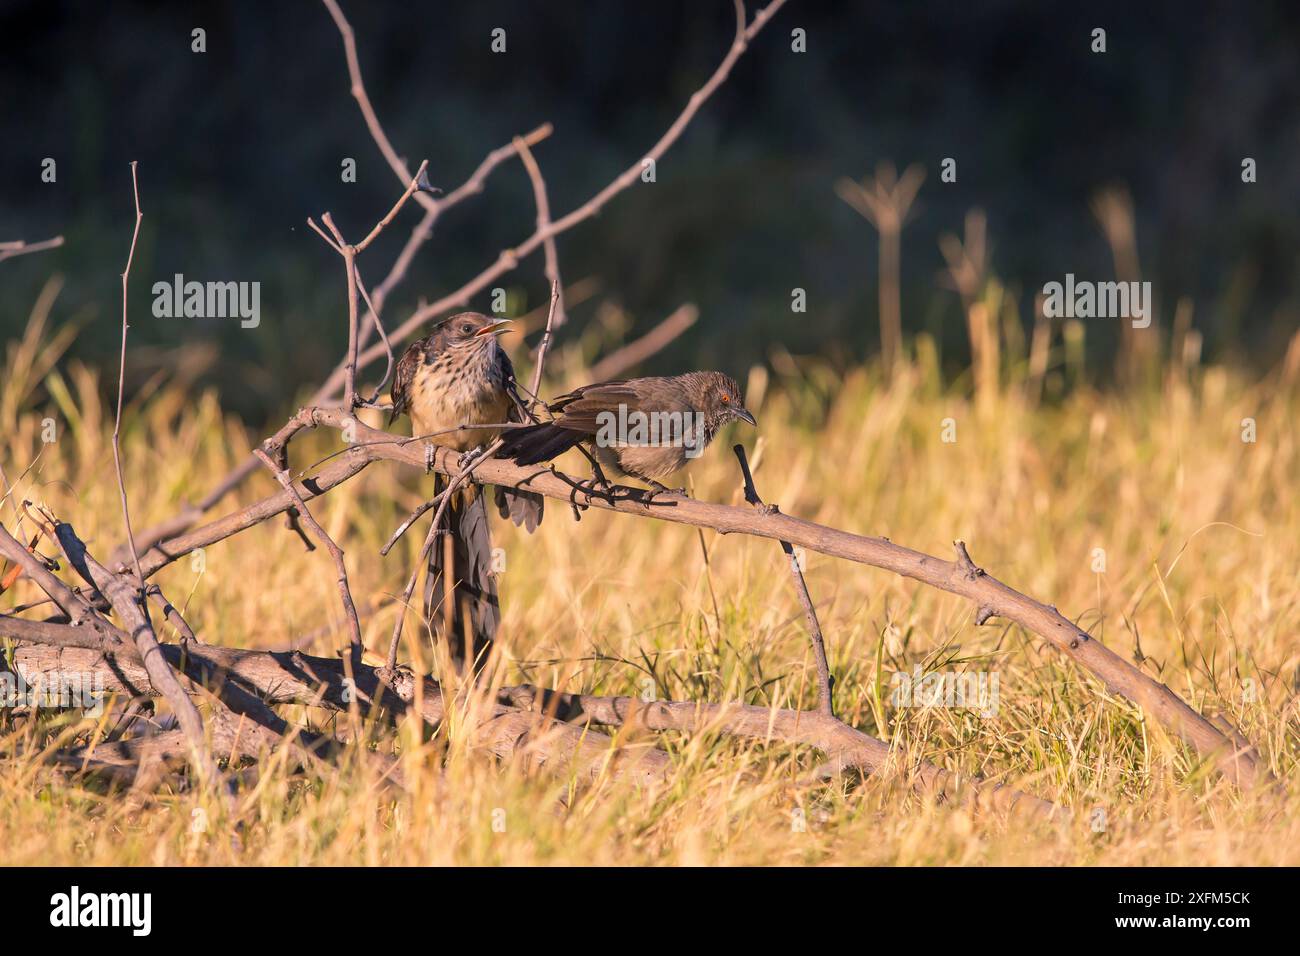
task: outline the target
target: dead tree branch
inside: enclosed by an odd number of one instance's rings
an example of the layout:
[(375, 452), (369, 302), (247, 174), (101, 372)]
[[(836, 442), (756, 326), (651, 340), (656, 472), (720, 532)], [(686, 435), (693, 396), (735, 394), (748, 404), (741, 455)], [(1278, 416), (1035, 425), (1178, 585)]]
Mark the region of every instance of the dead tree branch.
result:
[[(1103, 681), (1109, 690), (1134, 702), (1202, 755), (1215, 760), (1222, 773), (1241, 787), (1269, 778), (1253, 750), (1242, 747), (1193, 710), (1164, 685), (1148, 677), (1051, 608), (1016, 591), (977, 568), (962, 544), (957, 545), (957, 561), (950, 562), (876, 538), (857, 535), (777, 513), (768, 513), (677, 497), (638, 498), (591, 493), (545, 469), (521, 467), (511, 462), (489, 459), (477, 464), (473, 480), (507, 487), (521, 487), (550, 497), (587, 506), (710, 528), (725, 534), (738, 533), (770, 538), (821, 553), (888, 570), (972, 600), (982, 620), (994, 615), (1008, 619), (1045, 638), (1050, 644)], [(427, 456), (419, 444), (353, 423), (357, 443), (308, 484), (317, 495), (364, 468), (369, 461), (386, 459), (424, 470)], [(146, 568), (159, 567), (195, 548), (216, 542), (293, 504), (288, 494), (269, 498), (175, 540), (165, 542), (142, 560)], [(457, 454), (445, 448), (434, 447), (432, 461), (434, 469), (454, 479), (463, 473)], [(301, 420), (342, 429), (346, 417), (336, 409), (305, 409), (300, 415)]]
[[(551, 222), (551, 216), (547, 188), (539, 167), (527, 143), (516, 137), (515, 145), (530, 180), (534, 195), (536, 214), (536, 227), (539, 232), (547, 231)], [(555, 236), (549, 236), (543, 244), (545, 274), (552, 287), (552, 296), (558, 299), (558, 306), (553, 302), (551, 307), (554, 312), (554, 324), (556, 328), (562, 327), (567, 320)], [(547, 345), (549, 338), (549, 318), (547, 336), (543, 339), (542, 346)]]
[[(517, 154), (517, 146), (512, 142), (489, 153), (467, 181), (447, 195), (436, 200), (424, 193), (416, 193), (420, 200), (428, 199), (434, 204), (415, 227), (387, 276), (371, 293), (370, 310), (360, 338), (360, 344), (363, 349), (379, 323), (379, 315), (389, 295), (406, 276), (410, 265), (421, 246), (431, 238), (434, 224), (441, 213), (469, 197), (482, 192), (488, 177), (498, 166)], [(197, 502), (185, 506), (177, 515), (142, 532), (137, 536), (140, 546), (147, 549), (165, 538), (172, 537), (191, 527), (245, 481), (257, 468), (259, 461), (250, 454), (248, 458), (221, 478), (211, 491)], [(529, 145), (535, 145), (553, 134), (550, 123), (541, 125), (522, 138)], [(326, 401), (334, 393), (323, 388), (314, 393), (312, 403)], [(111, 563), (115, 566), (126, 559), (125, 548), (114, 550)]]
[[(352, 698), (363, 707), (385, 706), (413, 714), (435, 728), (446, 719), (446, 705), (439, 684), (425, 677), (421, 695), (415, 694), (415, 678), (405, 670), (395, 682), (385, 682), (373, 667), (362, 663), (354, 672), (354, 684), (347, 684), (343, 661), (296, 653), (237, 650), (204, 644), (188, 649), (163, 644), (161, 654), (194, 681), (208, 687), (239, 686), (270, 705), (297, 704), (347, 712)], [(615, 746), (613, 740), (602, 733), (506, 705), (493, 705), (471, 731), (469, 746), (509, 759), (594, 781), (605, 775), (645, 784), (663, 782), (668, 770), (668, 756), (647, 743)], [(58, 686), (59, 674), (95, 674), (103, 676), (107, 692), (131, 693), (148, 685), (137, 655), (126, 649), (114, 655), (110, 666), (103, 653), (81, 629), (62, 624), (31, 621), (0, 615), (0, 635), (20, 642), (14, 653), (16, 668), (30, 684), (43, 677), (47, 686)]]
[[(1243, 750), (1166, 687), (1133, 666), (1052, 608), (1025, 596), (970, 563), (968, 567), (897, 545), (885, 539), (858, 535), (778, 513), (758, 514), (755, 510), (661, 495), (648, 502), (641, 496), (611, 496), (581, 488), (548, 470), (490, 458), (476, 468), (474, 481), (505, 487), (517, 487), (581, 505), (718, 530), (721, 534), (748, 534), (791, 543), (816, 552), (884, 569), (972, 600), (986, 620), (992, 615), (1007, 619), (1046, 639), (1056, 649), (1101, 680), (1110, 691), (1129, 699), (1203, 756), (1215, 760), (1222, 773), (1239, 786), (1248, 788), (1270, 777), (1253, 750)], [(424, 449), (385, 437), (386, 433), (358, 424), (354, 426), (358, 445), (349, 451), (426, 468)], [(434, 452), (433, 469), (453, 477), (461, 473), (455, 453), (439, 446)], [(311, 416), (317, 424), (343, 428), (343, 416), (336, 409), (315, 409)]]
[[(850, 727), (832, 715), (796, 710), (771, 708), (734, 702), (714, 704), (685, 701), (643, 701), (637, 698), (560, 693), (526, 685), (501, 689), (500, 698), (518, 707), (540, 709), (563, 720), (609, 726), (634, 725), (655, 731), (716, 732), (765, 741), (779, 741), (815, 747), (843, 767), (853, 766), (874, 774), (898, 765), (900, 755), (888, 744)], [(1043, 817), (1061, 816), (1062, 810), (1053, 804), (1014, 789), (959, 776), (920, 760), (915, 768), (921, 791), (940, 798), (961, 800), (976, 807), (990, 806), (999, 810), (1027, 811)]]
[(85, 580), (108, 600), (121, 620), (147, 675), (149, 685), (169, 703), (190, 746), (190, 758), (201, 781), (214, 788), (219, 785), (220, 777), (208, 747), (200, 714), (182, 687), (175, 673), (163, 654), (137, 587), (122, 576), (109, 571), (91, 556), (71, 526), (63, 522), (55, 522), (53, 533), (69, 563)]
[(624, 374), (664, 349), (697, 321), (699, 313), (696, 305), (688, 303), (681, 306), (644, 335), (628, 343), (592, 365), (589, 374), (590, 380), (598, 382), (621, 378)]

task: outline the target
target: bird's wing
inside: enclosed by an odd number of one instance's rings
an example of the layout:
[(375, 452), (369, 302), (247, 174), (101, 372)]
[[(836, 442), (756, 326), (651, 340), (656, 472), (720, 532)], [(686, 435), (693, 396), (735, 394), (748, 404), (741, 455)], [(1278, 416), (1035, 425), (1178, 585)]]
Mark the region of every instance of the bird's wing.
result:
[(584, 386), (557, 399), (550, 407), (555, 415), (554, 424), (569, 430), (595, 435), (601, 427), (598, 418), (602, 413), (617, 413), (621, 404), (629, 410), (639, 408), (638, 393), (624, 381), (613, 381)]
[(419, 365), (424, 361), (426, 340), (422, 339), (414, 342), (406, 349), (396, 366), (393, 385), (391, 391), (392, 408), (389, 420), (390, 425), (406, 410), (410, 397), (410, 388)]

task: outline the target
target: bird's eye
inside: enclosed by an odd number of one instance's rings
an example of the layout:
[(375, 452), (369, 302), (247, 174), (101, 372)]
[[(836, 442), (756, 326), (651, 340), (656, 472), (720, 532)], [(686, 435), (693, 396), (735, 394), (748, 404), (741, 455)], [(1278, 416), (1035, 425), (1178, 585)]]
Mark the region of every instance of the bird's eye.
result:
[(721, 401), (725, 404), (727, 404), (731, 402), (730, 396), (724, 393), (721, 397)]
[(462, 333), (467, 334), (471, 333), (473, 331), (473, 327), (468, 323), (464, 323), (466, 324), (462, 324), (461, 329)]

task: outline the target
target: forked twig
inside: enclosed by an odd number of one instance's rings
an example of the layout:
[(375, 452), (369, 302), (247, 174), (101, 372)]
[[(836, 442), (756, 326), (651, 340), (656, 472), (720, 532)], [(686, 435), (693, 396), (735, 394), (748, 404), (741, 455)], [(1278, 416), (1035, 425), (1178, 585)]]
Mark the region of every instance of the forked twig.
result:
[(253, 452), (291, 496), (302, 519), (321, 543), (329, 552), (334, 562), (337, 574), (337, 584), (343, 606), (349, 622), (350, 633), (351, 659), (354, 668), (361, 663), (363, 651), (362, 636), (358, 614), (351, 594), (343, 551), (314, 518), (286, 470), (279, 467), (260, 446)]

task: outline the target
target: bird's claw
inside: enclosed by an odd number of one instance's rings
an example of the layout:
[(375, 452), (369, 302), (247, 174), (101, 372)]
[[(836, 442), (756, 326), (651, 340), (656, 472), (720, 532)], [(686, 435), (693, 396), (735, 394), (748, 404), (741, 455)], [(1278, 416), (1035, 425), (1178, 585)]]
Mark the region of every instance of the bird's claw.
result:
[(466, 470), (483, 451), (483, 446), (480, 445), (461, 454), (458, 460), (458, 468), (462, 471)]
[(590, 496), (594, 493), (608, 496), (611, 495), (615, 487), (602, 473), (585, 480), (579, 480), (577, 483), (580, 488)]
[(683, 497), (689, 497), (686, 487), (670, 488), (656, 481), (649, 481), (651, 488), (645, 496), (645, 500), (650, 501), (661, 495), (665, 495)]
[(426, 442), (424, 448), (424, 461), (426, 474), (430, 473), (434, 470), (434, 466), (436, 457), (436, 449), (434, 445)]

